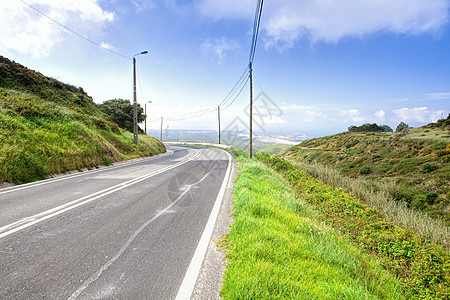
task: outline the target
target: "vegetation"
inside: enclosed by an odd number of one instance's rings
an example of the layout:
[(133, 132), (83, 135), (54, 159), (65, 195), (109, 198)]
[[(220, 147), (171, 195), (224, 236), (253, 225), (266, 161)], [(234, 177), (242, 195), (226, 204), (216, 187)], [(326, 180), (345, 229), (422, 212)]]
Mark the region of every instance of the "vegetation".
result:
[(289, 145), (281, 144), (277, 144), (275, 145), (271, 145), (263, 148), (258, 151), (258, 153), (264, 153), (269, 154), (271, 155), (280, 153), (290, 148), (290, 146)]
[(355, 246), (334, 226), (324, 219), (324, 214), (308, 205), (304, 199), (298, 197), (296, 192), (282, 176), (269, 167), (256, 160), (251, 160), (241, 152), (235, 152), (239, 175), (235, 182), (233, 208), (234, 221), (229, 233), (220, 244), (228, 250), (227, 257), (228, 263), (221, 295), (224, 299), (399, 299), (406, 299), (408, 294), (404, 292), (398, 280), (383, 268), (380, 262), (370, 255), (363, 253)]
[[(342, 175), (336, 169), (319, 164), (311, 164), (299, 161), (293, 163), (297, 168), (322, 181), (335, 187), (342, 188), (362, 200), (380, 213), (388, 220), (394, 224), (401, 227), (407, 228), (424, 237), (436, 243), (441, 244), (448, 250), (450, 247), (450, 228), (445, 225), (441, 220), (437, 220), (423, 213), (408, 207), (404, 202), (398, 201), (394, 201), (391, 196), (392, 190), (395, 190), (395, 184), (389, 182), (380, 184), (376, 186), (368, 186), (368, 182), (364, 179), (350, 178)], [(438, 196), (436, 193), (430, 192), (424, 197), (424, 201), (431, 203), (436, 200)]]
[(360, 126), (350, 126), (348, 129), (349, 132), (390, 132), (394, 131), (387, 125), (384, 125), (380, 126), (375, 123), (371, 124), (367, 123)]
[(153, 155), (165, 151), (165, 147), (155, 139), (144, 136), (140, 137), (139, 148), (133, 144), (133, 135), (121, 129), (114, 123), (108, 120), (93, 101), (82, 89), (59, 82), (0, 56), (0, 182), (23, 183), (43, 179), (53, 174), (84, 168), (91, 168), (101, 165), (107, 165), (115, 161), (137, 157)]
[[(329, 186), (299, 170), (290, 162), (279, 158), (266, 155), (259, 155), (258, 158), (282, 174), (297, 191), (298, 197), (321, 212), (317, 220), (323, 221), (348, 237), (357, 245), (380, 260), (385, 268), (395, 275), (402, 282), (407, 298), (446, 299), (450, 298), (450, 253), (426, 238), (415, 234), (410, 230), (396, 226), (384, 218), (380, 212), (363, 203), (355, 197), (347, 193), (342, 189)], [(390, 298), (397, 298), (393, 294)]]
[[(117, 124), (121, 128), (133, 132), (133, 113), (134, 107), (129, 100), (121, 99), (114, 99), (103, 102), (99, 106), (101, 111), (107, 116), (109, 120)], [(137, 107), (137, 113), (138, 123), (145, 121), (146, 115), (142, 113), (145, 112), (138, 102)]]
[[(404, 202), (407, 207), (427, 214), (439, 220), (443, 219), (450, 226), (450, 200), (446, 197), (450, 190), (450, 118), (419, 128), (407, 128), (401, 125), (402, 129), (395, 133), (387, 133), (383, 132), (375, 133), (346, 132), (331, 136), (308, 140), (290, 148), (283, 156), (291, 160), (311, 164), (321, 164), (336, 169), (344, 176), (365, 180), (365, 185), (368, 191), (382, 191), (395, 201)], [(426, 195), (432, 192), (439, 196), (432, 201), (426, 201)]]

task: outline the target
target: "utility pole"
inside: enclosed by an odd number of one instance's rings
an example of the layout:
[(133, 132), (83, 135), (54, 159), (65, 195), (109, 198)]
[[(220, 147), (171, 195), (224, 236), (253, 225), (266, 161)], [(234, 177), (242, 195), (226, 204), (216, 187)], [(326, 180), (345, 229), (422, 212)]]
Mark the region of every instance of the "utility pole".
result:
[(252, 78), (252, 62), (250, 62), (249, 65), (249, 69), (250, 87), (250, 112), (249, 137), (249, 154), (250, 160), (252, 157), (252, 115), (253, 97)]
[(221, 131), (220, 116), (220, 104), (218, 107), (218, 120), (219, 136), (219, 144), (221, 144)]
[(133, 56), (133, 95), (134, 99), (133, 120), (133, 126), (134, 144), (138, 146), (138, 125), (137, 106), (136, 87), (136, 61), (135, 57), (138, 55), (143, 55), (148, 53), (148, 51), (143, 51)]
[(136, 60), (134, 56), (133, 57), (133, 91), (134, 99), (133, 118), (133, 126), (134, 144), (137, 145), (138, 145), (138, 140), (137, 121), (137, 106), (136, 87)]
[(161, 117), (161, 131), (160, 140), (162, 143), (163, 139), (163, 134), (162, 136), (163, 132), (163, 117)]

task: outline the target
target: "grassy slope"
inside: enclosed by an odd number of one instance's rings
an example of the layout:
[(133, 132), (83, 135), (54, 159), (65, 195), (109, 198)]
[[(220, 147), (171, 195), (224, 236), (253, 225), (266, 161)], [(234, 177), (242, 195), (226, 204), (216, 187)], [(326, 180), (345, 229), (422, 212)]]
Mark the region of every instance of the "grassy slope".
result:
[(282, 176), (260, 162), (249, 159), (242, 155), (236, 155), (239, 175), (235, 182), (233, 209), (234, 223), (224, 242), (228, 252), (229, 263), (225, 274), (224, 285), (221, 295), (226, 299), (401, 299), (405, 298), (398, 280), (382, 268), (380, 263), (372, 257), (363, 253), (351, 244), (345, 236), (317, 220), (322, 214), (297, 197), (296, 192)]
[(132, 134), (122, 130), (103, 116), (93, 101), (82, 89), (67, 85), (33, 71), (0, 56), (0, 181), (22, 183), (42, 179), (54, 174), (86, 167), (90, 168), (103, 164), (107, 165), (115, 161), (165, 152), (165, 146), (152, 137), (140, 136), (139, 148), (134, 145)]
[[(357, 247), (379, 259), (387, 270), (398, 278), (404, 287), (404, 291), (409, 299), (423, 298), (428, 299), (448, 299), (450, 295), (450, 252), (443, 249), (442, 245), (438, 245), (419, 235), (413, 233), (412, 231), (393, 224), (383, 217), (382, 213), (365, 204), (355, 197), (347, 193), (342, 189), (329, 186), (299, 170), (291, 162), (278, 158), (260, 154), (257, 158), (281, 173), (296, 190), (298, 197), (319, 211), (318, 219), (337, 229)], [(395, 298), (394, 294), (389, 296)]]
[(282, 144), (279, 144), (275, 145), (271, 145), (264, 148), (258, 151), (258, 153), (265, 153), (271, 155), (280, 153), (290, 148), (290, 146), (288, 145)]
[(445, 219), (450, 225), (450, 136), (448, 127), (435, 125), (412, 129), (408, 132), (398, 133), (343, 133), (326, 137), (308, 140), (290, 148), (283, 156), (287, 158), (310, 163), (316, 162), (338, 169), (343, 175), (353, 178), (357, 177), (366, 179), (370, 185), (376, 189), (379, 183), (387, 182), (395, 184), (390, 192), (394, 199), (407, 202), (410, 207), (423, 211), (433, 216)]

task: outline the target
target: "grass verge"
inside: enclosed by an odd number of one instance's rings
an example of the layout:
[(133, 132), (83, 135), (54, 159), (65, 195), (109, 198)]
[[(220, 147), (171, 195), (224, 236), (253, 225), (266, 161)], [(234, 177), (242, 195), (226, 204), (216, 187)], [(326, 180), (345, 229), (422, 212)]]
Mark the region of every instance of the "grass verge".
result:
[(261, 162), (249, 159), (243, 154), (235, 153), (238, 169), (238, 176), (235, 182), (233, 210), (234, 222), (224, 241), (225, 246), (228, 250), (227, 257), (229, 261), (225, 275), (221, 296), (225, 299), (335, 299), (339, 298), (356, 299), (405, 299), (402, 288), (397, 279), (383, 268), (379, 261), (357, 249), (340, 233), (326, 223), (317, 221), (322, 218), (322, 214), (297, 197), (296, 192), (282, 176)]
[(436, 245), (425, 237), (417, 235), (410, 230), (396, 226), (387, 221), (380, 213), (344, 191), (343, 189), (331, 187), (299, 170), (289, 162), (279, 158), (266, 155), (259, 155), (258, 158), (282, 174), (298, 192), (298, 196), (321, 212), (321, 219), (338, 229), (362, 249), (381, 260), (384, 267), (399, 278), (409, 298), (436, 299), (450, 299), (450, 253), (443, 249), (442, 245)]

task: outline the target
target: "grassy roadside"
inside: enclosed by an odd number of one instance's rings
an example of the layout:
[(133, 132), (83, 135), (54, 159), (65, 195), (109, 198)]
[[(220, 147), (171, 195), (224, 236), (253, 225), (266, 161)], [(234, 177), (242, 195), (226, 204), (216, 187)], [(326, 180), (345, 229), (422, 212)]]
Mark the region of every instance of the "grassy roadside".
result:
[(258, 158), (282, 174), (298, 192), (298, 197), (314, 207), (322, 213), (320, 218), (336, 228), (352, 241), (359, 248), (379, 259), (385, 268), (400, 280), (409, 298), (436, 299), (450, 299), (450, 253), (443, 249), (442, 245), (436, 245), (425, 237), (415, 234), (410, 230), (394, 225), (385, 219), (382, 214), (340, 188), (331, 187), (299, 170), (289, 162), (279, 158), (261, 154)]
[(238, 167), (238, 177), (235, 182), (233, 209), (234, 222), (223, 243), (227, 250), (228, 263), (221, 295), (224, 299), (335, 299), (339, 298), (356, 299), (402, 299), (406, 297), (398, 280), (388, 272), (383, 269), (379, 261), (355, 248), (346, 237), (323, 222), (318, 221), (323, 215), (296, 196), (296, 192), (281, 175), (259, 161), (248, 159), (244, 154), (235, 153)]

